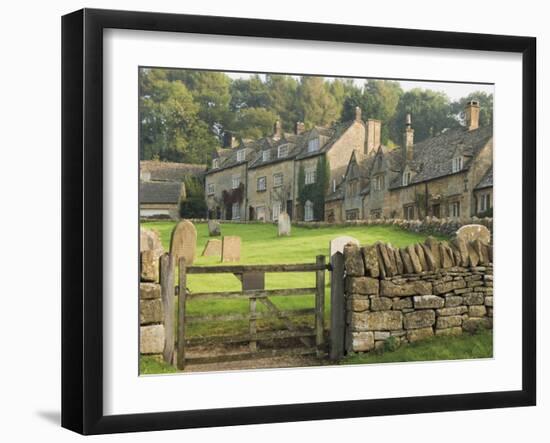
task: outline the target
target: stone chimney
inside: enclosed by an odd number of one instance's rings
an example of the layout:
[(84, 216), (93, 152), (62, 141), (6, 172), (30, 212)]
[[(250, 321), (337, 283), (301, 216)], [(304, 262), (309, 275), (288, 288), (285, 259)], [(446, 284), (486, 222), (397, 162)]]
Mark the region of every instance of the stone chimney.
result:
[(359, 122), (362, 120), (362, 111), (360, 107), (358, 106), (356, 106), (355, 109), (355, 120)]
[(228, 131), (225, 131), (223, 135), (223, 147), (226, 148), (234, 148), (236, 145), (236, 139), (232, 132)]
[(465, 118), (466, 126), (470, 132), (472, 130), (478, 129), (479, 125), (479, 118), (480, 108), (479, 101), (475, 100), (471, 100), (466, 104), (465, 111)]
[(298, 135), (302, 134), (305, 130), (305, 126), (303, 122), (296, 122), (295, 125), (295, 134)]
[(366, 150), (365, 154), (368, 154), (373, 151), (379, 148), (381, 143), (381, 120), (369, 119), (367, 121), (367, 137)]
[(274, 139), (278, 140), (282, 138), (282, 126), (280, 120), (277, 120), (274, 125), (274, 129), (273, 136)]
[(403, 141), (402, 145), (403, 157), (406, 161), (411, 161), (413, 158), (414, 134), (414, 130), (411, 123), (411, 115), (407, 113), (405, 121), (405, 130), (403, 136)]

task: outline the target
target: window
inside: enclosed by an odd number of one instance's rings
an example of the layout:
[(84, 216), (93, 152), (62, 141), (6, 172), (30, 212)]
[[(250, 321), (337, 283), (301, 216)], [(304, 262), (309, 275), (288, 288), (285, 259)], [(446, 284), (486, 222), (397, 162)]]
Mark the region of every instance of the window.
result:
[(437, 218), (440, 218), (441, 216), (441, 208), (440, 204), (434, 204), (432, 207), (432, 215)]
[(452, 172), (458, 172), (462, 170), (463, 166), (463, 157), (454, 157), (452, 161)]
[(407, 220), (413, 220), (414, 218), (414, 205), (404, 206), (404, 218)]
[(382, 215), (382, 210), (380, 209), (373, 209), (375, 210), (371, 210), (370, 214), (371, 218), (376, 219), (380, 219)]
[(266, 150), (262, 152), (262, 161), (265, 162), (270, 160), (271, 156), (270, 155), (270, 151), (268, 150)]
[(278, 158), (283, 158), (287, 156), (288, 155), (289, 145), (290, 144), (283, 144), (285, 145), (280, 145), (278, 148)]
[(266, 189), (266, 178), (264, 175), (263, 177), (259, 177), (257, 180), (257, 191), (265, 191)]
[(318, 151), (320, 146), (319, 140), (320, 139), (316, 138), (308, 141), (308, 152), (313, 152)]
[(237, 162), (241, 162), (245, 160), (245, 150), (241, 149), (242, 150), (237, 151)]
[(235, 175), (233, 176), (232, 177), (232, 189), (237, 189), (239, 187), (240, 183), (240, 175)]
[(240, 218), (240, 203), (236, 202), (237, 203), (233, 203), (232, 208), (232, 219), (235, 220), (239, 220)]
[(209, 195), (214, 195), (215, 191), (215, 185), (213, 183), (209, 183), (207, 189), (208, 196)]
[(378, 175), (374, 177), (373, 187), (375, 191), (381, 191), (384, 187), (384, 175)]
[(349, 197), (353, 197), (357, 195), (359, 190), (359, 185), (358, 180), (352, 180), (354, 181), (350, 181), (347, 185), (347, 196)]
[(305, 184), (314, 184), (316, 181), (316, 169), (314, 168), (310, 168), (305, 171)]
[(314, 215), (313, 204), (310, 200), (306, 201), (304, 211), (304, 221), (310, 221), (314, 220)]
[(351, 210), (346, 210), (346, 220), (350, 221), (359, 219), (359, 210), (357, 209), (353, 209)]
[(449, 215), (452, 217), (460, 217), (460, 202), (454, 202), (450, 204), (449, 209)]
[(490, 194), (482, 194), (479, 199), (479, 212), (484, 212), (491, 208), (491, 201)]
[(274, 221), (278, 221), (279, 216), (281, 212), (282, 206), (281, 202), (275, 202), (274, 204), (273, 202), (272, 213), (272, 220)]
[(409, 185), (411, 180), (411, 172), (409, 171), (407, 171), (403, 173), (402, 181), (402, 185), (405, 186)]
[(215, 169), (219, 168), (219, 158), (214, 158), (212, 161), (212, 168)]
[(279, 187), (283, 185), (283, 174), (281, 173), (275, 173), (273, 176), (273, 186), (275, 187)]

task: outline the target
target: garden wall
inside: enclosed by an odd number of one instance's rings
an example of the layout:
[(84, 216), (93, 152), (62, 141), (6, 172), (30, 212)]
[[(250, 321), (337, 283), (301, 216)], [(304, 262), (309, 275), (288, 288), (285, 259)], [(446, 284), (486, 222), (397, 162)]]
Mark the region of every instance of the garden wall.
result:
[(479, 240), (467, 241), (457, 238), (450, 243), (437, 241), (431, 237), (423, 244), (410, 245), (405, 248), (395, 248), (388, 244), (378, 243), (374, 245), (361, 247), (349, 243), (344, 249), (346, 320), (346, 352), (363, 352), (386, 347), (393, 347), (405, 342), (412, 342), (436, 335), (458, 335), (464, 332), (474, 332), (481, 328), (492, 328), (493, 306), (493, 280), (492, 247)]

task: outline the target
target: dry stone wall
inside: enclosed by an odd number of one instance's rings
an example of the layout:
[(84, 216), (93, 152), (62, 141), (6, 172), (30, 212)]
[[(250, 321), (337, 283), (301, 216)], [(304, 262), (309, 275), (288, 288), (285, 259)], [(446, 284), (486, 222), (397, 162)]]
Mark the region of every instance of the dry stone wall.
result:
[(438, 241), (430, 236), (425, 242), (398, 248), (382, 243), (360, 247), (351, 243), (344, 247), (346, 317), (346, 352), (368, 352), (388, 345), (393, 346), (406, 342), (413, 342), (437, 335), (457, 335), (467, 332), (471, 333), (483, 328), (492, 328), (493, 306), (493, 278), (492, 247), (478, 239), (468, 242), (458, 237), (450, 242)]

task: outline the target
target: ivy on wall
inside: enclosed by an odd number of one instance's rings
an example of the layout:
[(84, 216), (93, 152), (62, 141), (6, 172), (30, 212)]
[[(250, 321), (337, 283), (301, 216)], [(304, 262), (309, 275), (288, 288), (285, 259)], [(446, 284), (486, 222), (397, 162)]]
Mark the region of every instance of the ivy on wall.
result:
[(298, 177), (298, 193), (297, 198), (300, 205), (303, 210), (307, 201), (313, 202), (314, 218), (317, 220), (324, 220), (324, 212), (325, 196), (328, 189), (330, 177), (330, 171), (328, 163), (325, 156), (323, 155), (318, 158), (315, 183), (309, 184), (305, 184), (305, 170), (303, 164), (300, 167)]
[(240, 183), (236, 189), (229, 190), (223, 190), (222, 195), (222, 201), (226, 208), (231, 207), (235, 203), (242, 204), (244, 197), (244, 190), (245, 188), (243, 183)]

